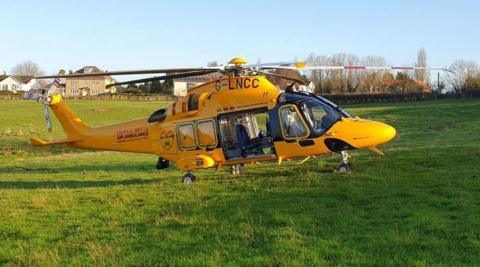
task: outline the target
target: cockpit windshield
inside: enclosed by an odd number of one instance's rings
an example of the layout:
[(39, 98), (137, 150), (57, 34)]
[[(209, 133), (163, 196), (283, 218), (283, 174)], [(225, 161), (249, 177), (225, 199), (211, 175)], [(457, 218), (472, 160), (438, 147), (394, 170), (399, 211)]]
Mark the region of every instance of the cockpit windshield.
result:
[(340, 111), (339, 111), (333, 107), (321, 102), (321, 101), (315, 99), (313, 100), (308, 100), (297, 103), (300, 109), (304, 115), (308, 124), (309, 124), (313, 131), (314, 135), (319, 135), (323, 134), (327, 130), (336, 122), (341, 119), (342, 115)]

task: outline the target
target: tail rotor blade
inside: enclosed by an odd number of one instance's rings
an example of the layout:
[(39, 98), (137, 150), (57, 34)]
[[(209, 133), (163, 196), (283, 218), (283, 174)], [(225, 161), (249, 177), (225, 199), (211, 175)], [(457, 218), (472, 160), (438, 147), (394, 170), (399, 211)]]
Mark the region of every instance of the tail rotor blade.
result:
[(47, 126), (48, 132), (51, 132), (52, 130), (52, 125), (50, 117), (48, 105), (44, 105), (44, 113), (45, 119)]

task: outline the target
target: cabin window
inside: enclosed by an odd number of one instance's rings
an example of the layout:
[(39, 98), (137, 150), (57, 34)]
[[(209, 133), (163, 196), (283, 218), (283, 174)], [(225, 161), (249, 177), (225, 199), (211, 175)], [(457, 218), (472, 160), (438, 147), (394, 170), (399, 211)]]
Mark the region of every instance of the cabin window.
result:
[(197, 134), (200, 148), (201, 147), (215, 147), (217, 144), (216, 138), (215, 125), (213, 121), (203, 121), (197, 123)]
[(193, 94), (189, 97), (188, 104), (188, 111), (197, 110), (199, 110), (198, 109), (200, 94)]
[(196, 147), (196, 143), (195, 136), (194, 127), (192, 123), (187, 123), (189, 124), (183, 124), (178, 126), (177, 130), (178, 142), (181, 149), (189, 150), (197, 148)]
[(309, 136), (309, 133), (305, 123), (299, 113), (297, 109), (294, 105), (288, 105), (281, 107), (279, 111), (281, 123), (282, 132), (283, 136), (287, 139), (300, 138), (304, 138)]

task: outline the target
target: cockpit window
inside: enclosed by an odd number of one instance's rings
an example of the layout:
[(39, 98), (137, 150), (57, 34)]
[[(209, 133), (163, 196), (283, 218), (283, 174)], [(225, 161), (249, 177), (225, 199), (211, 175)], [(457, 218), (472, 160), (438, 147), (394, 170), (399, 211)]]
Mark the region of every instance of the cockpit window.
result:
[(308, 130), (303, 120), (298, 112), (296, 107), (293, 105), (287, 105), (282, 107), (281, 107), (279, 111), (281, 119), (282, 125), (282, 132), (285, 138), (300, 138), (307, 137), (309, 134)]
[(320, 96), (317, 96), (317, 98), (318, 98), (325, 102), (332, 107), (340, 112), (342, 116), (348, 118), (352, 118), (353, 116), (343, 109), (339, 107), (339, 106), (325, 98)]
[(299, 107), (305, 117), (307, 122), (313, 131), (314, 135), (320, 135), (327, 131), (331, 126), (341, 118), (341, 114), (333, 108), (319, 101), (310, 100), (308, 101), (304, 101), (299, 103)]

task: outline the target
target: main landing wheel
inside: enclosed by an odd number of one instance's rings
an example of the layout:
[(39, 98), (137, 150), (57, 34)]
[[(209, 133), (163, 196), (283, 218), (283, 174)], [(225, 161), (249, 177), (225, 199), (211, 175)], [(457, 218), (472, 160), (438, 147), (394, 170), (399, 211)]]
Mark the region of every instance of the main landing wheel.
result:
[(353, 168), (351, 163), (340, 163), (337, 168), (337, 171), (341, 173), (347, 173), (352, 172)]
[(349, 163), (349, 160), (351, 157), (348, 153), (347, 151), (341, 151), (342, 160), (341, 161), (337, 168), (337, 171), (341, 173), (345, 173), (352, 172), (353, 168), (351, 163)]
[(186, 184), (194, 183), (196, 179), (195, 175), (193, 175), (193, 174), (189, 172), (190, 173), (185, 174), (183, 178), (181, 179), (182, 183), (188, 183)]
[(231, 174), (234, 175), (239, 175), (244, 174), (244, 169), (243, 165), (232, 165), (230, 171)]
[(169, 161), (164, 159), (160, 157), (159, 158), (156, 165), (156, 169), (160, 170), (163, 169), (168, 168), (169, 166)]

